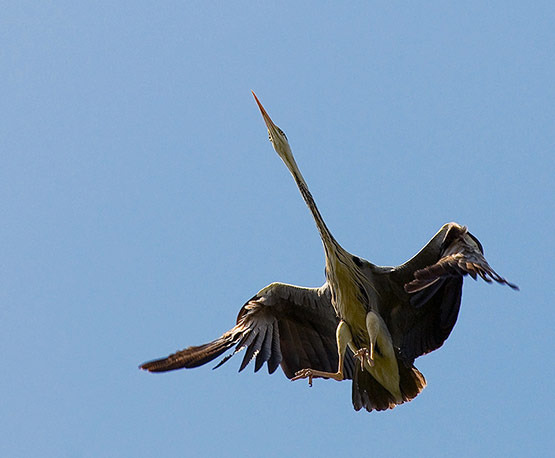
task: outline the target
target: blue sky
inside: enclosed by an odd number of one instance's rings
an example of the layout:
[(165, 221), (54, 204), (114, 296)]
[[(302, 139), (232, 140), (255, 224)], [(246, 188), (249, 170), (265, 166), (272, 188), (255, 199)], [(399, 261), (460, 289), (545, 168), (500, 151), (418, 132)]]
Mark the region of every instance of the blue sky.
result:
[[(555, 87), (555, 8), (552, 2), (426, 2), (425, 6), (404, 2), (278, 2), (19, 2), (3, 4), (1, 24), (0, 199), (1, 210), (0, 345), (2, 349), (0, 455), (13, 457), (182, 456), (348, 456), (360, 453), (376, 456), (541, 456), (553, 449), (553, 310)], [(214, 372), (208, 367), (159, 375), (138, 371), (137, 364), (216, 337), (231, 327), (242, 304), (272, 280), (316, 287), (324, 282), (322, 249), (315, 226), (288, 172), (271, 147), (251, 90), (256, 92), (274, 120), (287, 133), (299, 165), (332, 232), (345, 248), (380, 265), (399, 264), (414, 254), (448, 220), (465, 224), (483, 243), (488, 261), (498, 272), (521, 287), (518, 293), (506, 287), (466, 281), (458, 324), (443, 348), (416, 361), (429, 385), (413, 402), (379, 414), (353, 411), (349, 383), (317, 380), (310, 390), (305, 382), (290, 382), (280, 373), (236, 373), (240, 361), (233, 360)]]

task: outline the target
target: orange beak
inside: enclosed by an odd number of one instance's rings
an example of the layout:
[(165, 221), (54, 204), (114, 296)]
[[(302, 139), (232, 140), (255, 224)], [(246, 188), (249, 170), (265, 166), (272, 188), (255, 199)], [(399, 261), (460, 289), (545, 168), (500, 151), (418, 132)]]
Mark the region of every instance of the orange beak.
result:
[(258, 106), (261, 112), (263, 118), (267, 127), (270, 132), (278, 130), (277, 129), (277, 127), (271, 119), (254, 92), (252, 91), (251, 91)]

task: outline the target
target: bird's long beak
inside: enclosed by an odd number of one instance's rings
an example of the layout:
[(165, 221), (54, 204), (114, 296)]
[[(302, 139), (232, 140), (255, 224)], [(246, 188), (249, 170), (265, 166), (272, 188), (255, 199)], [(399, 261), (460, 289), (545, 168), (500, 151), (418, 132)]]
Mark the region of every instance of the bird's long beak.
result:
[(263, 118), (270, 134), (274, 139), (276, 135), (272, 135), (277, 131), (277, 127), (271, 119), (254, 92), (252, 91), (251, 91), (258, 106), (261, 112)]
[(299, 171), (291, 152), (290, 146), (286, 136), (280, 128), (273, 122), (255, 94), (251, 91), (260, 110), (268, 131), (270, 141), (274, 149), (295, 177), (301, 177), (300, 171)]

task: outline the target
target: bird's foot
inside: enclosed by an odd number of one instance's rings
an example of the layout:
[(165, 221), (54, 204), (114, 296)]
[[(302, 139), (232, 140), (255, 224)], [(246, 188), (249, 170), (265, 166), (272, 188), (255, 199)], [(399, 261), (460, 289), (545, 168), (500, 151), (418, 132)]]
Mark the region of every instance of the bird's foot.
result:
[(343, 373), (338, 371), (334, 373), (315, 370), (308, 368), (296, 372), (294, 377), (291, 380), (293, 381), (308, 378), (309, 382), (309, 386), (312, 386), (312, 382), (313, 378), (331, 378), (335, 380), (340, 381), (344, 379)]
[(364, 365), (365, 361), (369, 364), (370, 368), (374, 366), (374, 361), (372, 356), (368, 348), (364, 347), (362, 347), (354, 353), (354, 356), (360, 360), (361, 365), (361, 369), (364, 369)]
[(310, 388), (311, 386), (312, 388), (312, 382), (314, 374), (313, 373), (312, 369), (303, 369), (301, 370), (296, 372), (294, 377), (290, 380), (294, 381), (302, 379), (308, 378)]

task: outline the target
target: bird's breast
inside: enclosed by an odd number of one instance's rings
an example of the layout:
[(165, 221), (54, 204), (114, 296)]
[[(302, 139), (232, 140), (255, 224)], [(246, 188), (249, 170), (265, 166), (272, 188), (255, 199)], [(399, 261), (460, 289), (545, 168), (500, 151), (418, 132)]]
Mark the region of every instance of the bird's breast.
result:
[(339, 264), (335, 269), (335, 278), (328, 278), (332, 291), (332, 303), (339, 318), (346, 322), (349, 326), (355, 340), (362, 338), (368, 340), (366, 328), (366, 315), (369, 309), (369, 302), (368, 295), (363, 285), (355, 279), (351, 272)]

